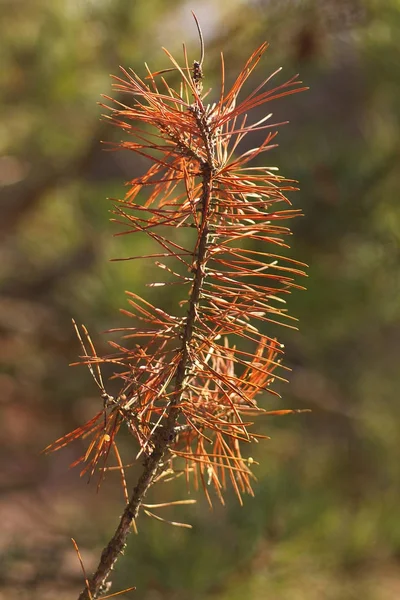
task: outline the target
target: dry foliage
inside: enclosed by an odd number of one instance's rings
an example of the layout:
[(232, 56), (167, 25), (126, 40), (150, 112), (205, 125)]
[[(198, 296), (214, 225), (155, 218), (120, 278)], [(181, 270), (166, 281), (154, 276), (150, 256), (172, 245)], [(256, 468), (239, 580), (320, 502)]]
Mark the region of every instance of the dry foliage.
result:
[[(109, 454), (113, 453), (122, 476), (127, 505), (117, 531), (103, 553), (97, 570), (79, 598), (95, 598), (105, 590), (107, 578), (141, 509), (149, 515), (158, 517), (142, 502), (151, 484), (182, 472), (202, 488), (211, 504), (210, 485), (223, 503), (223, 492), (229, 481), (241, 502), (242, 493), (252, 493), (251, 459), (242, 458), (241, 447), (261, 437), (251, 430), (255, 416), (287, 414), (289, 410), (269, 411), (258, 404), (256, 396), (270, 389), (282, 360), (283, 349), (279, 343), (258, 330), (266, 322), (294, 325), (285, 307), (285, 299), (303, 272), (303, 263), (276, 255), (276, 247), (287, 247), (288, 227), (280, 223), (298, 215), (284, 194), (296, 185), (267, 167), (248, 165), (274, 147), (277, 124), (271, 122), (271, 113), (253, 124), (248, 116), (254, 108), (305, 89), (296, 76), (275, 87), (268, 87), (276, 71), (241, 100), (240, 93), (268, 46), (265, 42), (253, 53), (229, 90), (225, 92), (224, 61), (221, 55), (221, 88), (217, 102), (208, 104), (205, 100), (209, 92), (203, 93), (202, 59), (189, 66), (185, 49), (183, 67), (169, 54), (174, 78), (179, 74), (179, 88), (172, 88), (162, 72), (152, 73), (148, 67), (145, 80), (129, 69), (114, 79), (114, 89), (127, 97), (126, 104), (107, 97), (110, 121), (130, 136), (118, 146), (137, 153), (152, 161), (147, 173), (130, 181), (125, 199), (115, 201), (113, 220), (124, 228), (119, 234), (146, 234), (154, 246), (153, 254), (131, 257), (154, 260), (164, 276), (148, 285), (159, 288), (177, 284), (183, 291), (178, 314), (169, 314), (133, 291), (126, 293), (130, 309), (121, 311), (133, 322), (122, 329), (122, 341), (111, 343), (113, 353), (99, 358), (86, 329), (76, 330), (83, 349), (81, 364), (87, 364), (100, 390), (105, 406), (93, 419), (46, 448), (53, 451), (78, 438), (92, 436), (87, 452), (78, 462), (84, 462), (83, 472), (93, 474), (98, 467), (103, 477)], [(138, 443), (143, 472), (130, 496), (126, 488), (124, 467), (117, 448), (117, 433), (124, 424)], [(106, 393), (100, 370), (103, 363), (111, 363), (122, 386), (115, 398)], [(266, 131), (262, 144), (240, 154), (242, 139), (256, 131)], [(254, 250), (248, 239), (266, 250)]]

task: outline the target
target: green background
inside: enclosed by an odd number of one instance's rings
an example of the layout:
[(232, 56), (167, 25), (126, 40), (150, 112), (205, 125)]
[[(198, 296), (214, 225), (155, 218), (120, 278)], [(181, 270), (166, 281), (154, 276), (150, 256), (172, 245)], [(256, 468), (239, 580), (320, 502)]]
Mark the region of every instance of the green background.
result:
[[(226, 507), (210, 510), (199, 492), (197, 505), (165, 509), (165, 518), (191, 522), (193, 530), (177, 529), (143, 516), (115, 573), (113, 591), (136, 584), (138, 590), (125, 596), (151, 600), (211, 599), (216, 600), (392, 600), (400, 595), (399, 425), (400, 341), (400, 140), (400, 2), (396, 0), (256, 1), (183, 2), (116, 0), (0, 0), (0, 185), (0, 363), (0, 599), (74, 599), (82, 585), (80, 567), (69, 538), (75, 537), (89, 573), (115, 528), (124, 503), (117, 475), (110, 476), (99, 491), (67, 466), (87, 447), (79, 442), (47, 457), (39, 453), (43, 447), (97, 413), (101, 400), (87, 370), (67, 367), (80, 354), (70, 318), (86, 324), (100, 352), (107, 347), (103, 330), (125, 323), (117, 309), (127, 306), (123, 290), (132, 290), (172, 309), (178, 299), (145, 288), (149, 270), (135, 262), (111, 263), (109, 258), (143, 253), (133, 236), (112, 238), (116, 228), (108, 222), (111, 197), (123, 197), (123, 182), (144, 171), (146, 163), (129, 152), (106, 153), (99, 140), (118, 140), (120, 133), (101, 121), (100, 94), (111, 94), (109, 73), (117, 73), (120, 64), (144, 74), (144, 61), (156, 70), (169, 66), (161, 45), (181, 57), (181, 42), (187, 43), (191, 60), (198, 58), (198, 43), (190, 9), (198, 14), (206, 39), (205, 80), (218, 94), (219, 54), (223, 49), (229, 81), (264, 39), (272, 45), (252, 79), (254, 87), (279, 65), (287, 79), (298, 71), (310, 90), (271, 105), (276, 120), (290, 120), (279, 134), (280, 147), (264, 158), (286, 176), (300, 180), (301, 191), (291, 196), (294, 206), (302, 208), (306, 217), (293, 221), (292, 256), (309, 264), (308, 292), (294, 292), (289, 303), (291, 313), (300, 319), (300, 333), (282, 329), (279, 334), (287, 349), (286, 364), (293, 368), (281, 402), (265, 398), (271, 408), (310, 408), (314, 412), (260, 422), (258, 429), (272, 438), (251, 451), (256, 461), (255, 498), (247, 497), (242, 509), (232, 493), (226, 495)], [(186, 498), (185, 485), (167, 484), (155, 488), (150, 495), (154, 502)], [(126, 457), (134, 454), (127, 437), (122, 443)]]

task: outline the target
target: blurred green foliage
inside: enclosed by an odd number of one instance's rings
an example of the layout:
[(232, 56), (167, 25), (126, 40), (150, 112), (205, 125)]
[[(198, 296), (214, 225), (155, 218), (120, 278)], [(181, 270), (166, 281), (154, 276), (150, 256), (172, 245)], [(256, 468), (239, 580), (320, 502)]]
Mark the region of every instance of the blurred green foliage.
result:
[[(240, 509), (234, 496), (211, 512), (201, 497), (197, 506), (169, 508), (166, 517), (193, 523), (191, 533), (143, 518), (116, 570), (114, 590), (135, 584), (145, 600), (200, 598), (224, 600), (273, 598), (284, 600), (391, 600), (400, 596), (399, 426), (400, 286), (399, 253), (400, 231), (400, 102), (400, 2), (396, 0), (269, 1), (265, 0), (196, 3), (116, 0), (1, 0), (0, 232), (0, 332), (1, 336), (0, 507), (2, 517), (0, 579), (0, 598), (71, 598), (81, 586), (81, 572), (68, 538), (76, 537), (89, 572), (115, 527), (123, 502), (117, 477), (106, 482), (98, 495), (94, 483), (88, 487), (68, 466), (83, 450), (74, 446), (47, 458), (38, 454), (44, 446), (97, 412), (99, 399), (86, 370), (68, 367), (79, 351), (70, 322), (72, 317), (88, 326), (101, 353), (107, 345), (99, 333), (124, 321), (117, 308), (125, 306), (124, 289), (144, 290), (150, 268), (133, 261), (110, 263), (107, 259), (143, 253), (134, 237), (111, 237), (118, 229), (108, 223), (109, 198), (123, 196), (123, 183), (147, 168), (144, 161), (126, 152), (105, 152), (99, 140), (116, 141), (120, 135), (101, 120), (100, 94), (110, 94), (109, 72), (118, 73), (119, 63), (143, 73), (145, 61), (157, 70), (169, 65), (161, 45), (178, 55), (185, 40), (192, 58), (198, 58), (198, 42), (189, 9), (197, 11), (206, 37), (206, 80), (218, 94), (219, 52), (223, 50), (230, 81), (256, 46), (266, 38), (272, 46), (253, 84), (282, 64), (285, 77), (299, 71), (310, 91), (271, 106), (277, 121), (292, 121), (279, 132), (280, 147), (265, 159), (287, 176), (301, 180), (301, 192), (290, 196), (295, 206), (303, 209), (306, 217), (295, 221), (291, 255), (310, 264), (308, 291), (293, 294), (289, 310), (300, 319), (301, 332), (279, 331), (292, 371), (289, 385), (280, 388), (284, 401), (265, 399), (273, 407), (313, 408), (312, 414), (260, 422), (260, 430), (273, 438), (251, 451), (257, 461), (255, 495)], [(152, 499), (185, 497), (185, 486), (169, 484), (152, 490)], [(148, 298), (173, 307), (177, 298), (161, 297), (149, 289)], [(123, 450), (128, 461), (132, 451), (127, 443)]]

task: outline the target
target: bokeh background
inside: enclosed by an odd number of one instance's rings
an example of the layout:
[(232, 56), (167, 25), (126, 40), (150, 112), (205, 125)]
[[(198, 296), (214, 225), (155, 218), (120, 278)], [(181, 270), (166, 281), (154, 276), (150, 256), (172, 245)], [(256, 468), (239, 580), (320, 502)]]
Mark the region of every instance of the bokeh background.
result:
[[(272, 45), (253, 79), (254, 85), (282, 64), (286, 78), (299, 71), (311, 91), (281, 100), (271, 107), (277, 119), (289, 119), (268, 162), (301, 182), (301, 191), (290, 198), (306, 215), (293, 223), (292, 256), (309, 264), (308, 291), (291, 295), (290, 311), (300, 319), (300, 332), (280, 331), (292, 372), (279, 407), (311, 408), (313, 413), (264, 421), (259, 428), (273, 438), (251, 451), (258, 462), (255, 498), (246, 498), (243, 509), (229, 493), (225, 509), (216, 504), (212, 512), (198, 493), (198, 505), (168, 509), (164, 517), (192, 522), (194, 530), (177, 529), (143, 516), (115, 573), (113, 591), (135, 584), (139, 590), (125, 596), (147, 600), (239, 600), (393, 600), (400, 597), (400, 432), (400, 266), (400, 98), (400, 0), (257, 0), (249, 1), (75, 0), (0, 0), (0, 181), (0, 338), (0, 599), (73, 599), (83, 584), (80, 569), (70, 538), (76, 538), (88, 571), (92, 570), (122, 511), (123, 499), (117, 474), (104, 483), (100, 492), (67, 466), (85, 450), (79, 443), (47, 457), (40, 453), (44, 446), (97, 413), (100, 399), (86, 368), (68, 366), (80, 353), (70, 320), (86, 323), (100, 352), (107, 347), (101, 332), (123, 322), (118, 308), (125, 306), (124, 289), (143, 291), (147, 269), (134, 262), (109, 263), (109, 258), (140, 253), (133, 236), (115, 237), (109, 219), (110, 197), (123, 197), (123, 182), (144, 170), (144, 161), (128, 153), (106, 153), (99, 140), (116, 140), (120, 134), (101, 121), (100, 95), (110, 93), (109, 73), (118, 73), (119, 63), (143, 73), (144, 60), (155, 70), (168, 66), (161, 45), (178, 55), (185, 40), (192, 60), (198, 57), (198, 40), (190, 9), (196, 10), (206, 38), (205, 83), (218, 89), (219, 50), (224, 50), (229, 80), (263, 40)], [(152, 490), (152, 501), (185, 498), (185, 486), (170, 483)], [(165, 306), (173, 305), (177, 298), (157, 298)]]

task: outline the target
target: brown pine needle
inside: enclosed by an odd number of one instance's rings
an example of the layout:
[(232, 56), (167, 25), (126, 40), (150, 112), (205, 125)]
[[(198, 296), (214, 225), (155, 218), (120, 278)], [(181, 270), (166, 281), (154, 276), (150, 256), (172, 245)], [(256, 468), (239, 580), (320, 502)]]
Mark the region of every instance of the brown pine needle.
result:
[(172, 506), (177, 505), (184, 505), (195, 504), (197, 501), (194, 499), (184, 499), (186, 500), (181, 500), (162, 503), (154, 504), (141, 503), (143, 504), (141, 505), (147, 508), (160, 508)]
[(172, 521), (167, 520), (149, 511), (144, 509), (143, 512), (148, 516), (155, 519), (174, 526), (179, 527), (185, 528), (192, 529), (192, 525), (185, 523), (178, 522)]
[(127, 593), (127, 592), (136, 590), (136, 587), (132, 587), (128, 588), (125, 589), (111, 594), (110, 595), (102, 596), (101, 597), (102, 600), (106, 600), (106, 599), (114, 597)]
[(83, 560), (80, 553), (79, 548), (74, 538), (71, 538), (71, 540), (79, 560), (81, 568), (84, 578), (86, 589), (90, 600), (93, 600), (93, 597), (91, 593), (90, 588), (89, 581), (87, 577), (86, 572), (84, 565)]

